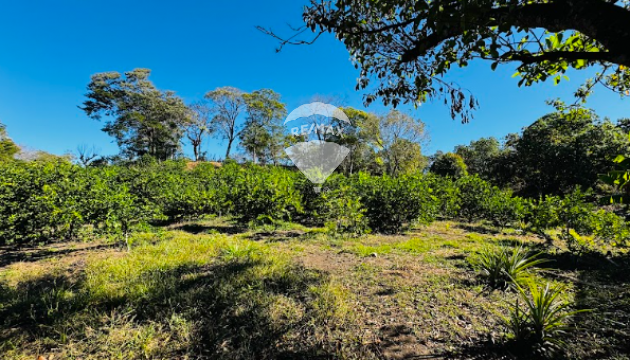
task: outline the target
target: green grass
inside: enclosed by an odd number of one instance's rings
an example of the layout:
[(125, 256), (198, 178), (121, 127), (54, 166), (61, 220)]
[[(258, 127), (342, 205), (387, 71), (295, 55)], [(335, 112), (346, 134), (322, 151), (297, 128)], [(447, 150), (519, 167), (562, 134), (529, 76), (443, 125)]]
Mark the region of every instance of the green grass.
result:
[[(14, 262), (8, 253), (0, 256), (0, 359), (36, 359), (38, 355), (60, 359), (301, 359), (305, 358), (348, 359), (394, 359), (404, 355), (420, 357), (499, 358), (509, 353), (499, 345), (506, 343), (509, 331), (502, 321), (519, 294), (515, 292), (482, 293), (483, 285), (466, 259), (486, 248), (539, 245), (543, 240), (516, 234), (480, 234), (461, 229), (456, 223), (437, 223), (403, 236), (368, 235), (358, 238), (332, 238), (317, 230), (284, 223), (278, 228), (235, 229), (225, 220), (213, 219), (181, 224), (134, 234), (130, 253), (116, 244), (64, 244), (29, 250), (24, 262)], [(578, 308), (590, 308), (594, 311), (574, 316), (581, 330), (563, 335), (568, 358), (624, 359), (625, 331), (614, 332), (615, 324), (630, 323), (627, 288), (623, 279), (629, 264), (615, 257), (614, 265), (604, 259), (571, 256), (564, 252), (549, 252), (542, 255), (551, 260), (548, 271), (528, 276), (528, 280), (541, 284), (550, 282), (565, 289), (558, 297)]]

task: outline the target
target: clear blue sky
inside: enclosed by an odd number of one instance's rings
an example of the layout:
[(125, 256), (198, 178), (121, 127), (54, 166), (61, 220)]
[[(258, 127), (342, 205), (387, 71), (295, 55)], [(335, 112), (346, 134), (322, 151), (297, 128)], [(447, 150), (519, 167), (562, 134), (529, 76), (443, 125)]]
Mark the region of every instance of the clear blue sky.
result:
[[(139, 67), (152, 69), (152, 79), (158, 88), (174, 90), (187, 101), (199, 100), (206, 91), (222, 86), (235, 86), (247, 91), (268, 87), (280, 93), (290, 110), (306, 102), (315, 94), (342, 96), (350, 106), (362, 107), (362, 94), (354, 91), (357, 75), (343, 46), (331, 36), (324, 37), (313, 46), (288, 47), (280, 53), (275, 53), (276, 41), (255, 30), (256, 25), (270, 26), (278, 32), (289, 31), (286, 24), (300, 25), (303, 0), (256, 1), (250, 0), (214, 1), (48, 1), (5, 1), (0, 17), (0, 120), (7, 125), (10, 136), (19, 144), (58, 154), (74, 150), (79, 144), (94, 145), (106, 154), (117, 153), (117, 148), (110, 138), (100, 131), (102, 124), (87, 118), (77, 106), (82, 103), (91, 74), (106, 71), (126, 71)], [(469, 125), (451, 120), (445, 107), (439, 103), (422, 105), (415, 113), (428, 125), (431, 142), (425, 154), (438, 150), (449, 151), (455, 146), (483, 136), (503, 137), (510, 132), (516, 132), (551, 110), (543, 101), (558, 97), (573, 102), (572, 93), (589, 73), (570, 74), (571, 80), (558, 86), (548, 83), (524, 89), (517, 88), (513, 66), (504, 66), (492, 72), (488, 63), (473, 63), (471, 67), (453, 72), (449, 77), (474, 93), (480, 99), (481, 107)], [(601, 115), (613, 118), (630, 117), (629, 101), (599, 88), (588, 104)], [(211, 139), (204, 147), (211, 154), (223, 155), (224, 144)], [(383, 112), (383, 106), (370, 106), (371, 111)]]

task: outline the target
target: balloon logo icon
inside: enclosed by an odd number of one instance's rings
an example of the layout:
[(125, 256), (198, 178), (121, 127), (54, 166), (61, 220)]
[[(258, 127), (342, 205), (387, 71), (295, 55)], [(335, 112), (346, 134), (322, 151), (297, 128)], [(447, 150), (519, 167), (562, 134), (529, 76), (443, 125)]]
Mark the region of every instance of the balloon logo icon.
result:
[[(321, 140), (313, 140), (298, 143), (285, 149), (286, 153), (293, 162), (310, 181), (315, 184), (314, 189), (316, 193), (321, 191), (321, 186), (347, 156), (350, 151), (349, 149), (333, 142), (329, 142)], [(344, 112), (333, 105), (315, 102), (314, 103), (303, 105), (291, 112), (284, 123), (286, 124), (291, 121), (316, 115), (331, 118), (335, 118), (349, 124), (351, 123)], [(302, 134), (307, 135), (306, 131), (330, 132), (340, 134), (342, 129), (335, 129), (331, 126), (328, 127), (320, 125), (316, 126), (302, 126)], [(292, 132), (296, 134), (297, 130)]]

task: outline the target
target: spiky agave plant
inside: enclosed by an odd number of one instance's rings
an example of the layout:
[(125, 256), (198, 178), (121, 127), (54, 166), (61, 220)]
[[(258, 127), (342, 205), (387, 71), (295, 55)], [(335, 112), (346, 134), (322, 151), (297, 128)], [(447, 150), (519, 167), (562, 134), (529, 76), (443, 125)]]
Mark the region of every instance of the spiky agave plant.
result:
[[(589, 310), (569, 310), (571, 304), (559, 298), (560, 294), (566, 290), (564, 286), (558, 285), (550, 285), (548, 282), (545, 286), (529, 285), (530, 295), (522, 288), (518, 287), (519, 295), (514, 306), (510, 307), (510, 315), (504, 319), (504, 323), (512, 335), (515, 341), (530, 348), (539, 355), (549, 356), (562, 350), (567, 346), (563, 339), (571, 328), (570, 319), (577, 314)], [(523, 309), (519, 303), (525, 304)]]
[(534, 267), (548, 261), (540, 258), (542, 252), (532, 254), (524, 249), (522, 245), (511, 250), (505, 246), (501, 246), (497, 251), (490, 248), (484, 248), (474, 260), (472, 260), (472, 265), (480, 271), (491, 289), (505, 290), (512, 285), (521, 283), (525, 275)]

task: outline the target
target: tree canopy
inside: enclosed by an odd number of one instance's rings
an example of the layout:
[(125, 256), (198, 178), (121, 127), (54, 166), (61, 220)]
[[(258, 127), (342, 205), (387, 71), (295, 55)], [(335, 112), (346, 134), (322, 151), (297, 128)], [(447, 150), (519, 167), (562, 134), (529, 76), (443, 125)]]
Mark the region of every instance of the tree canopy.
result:
[(439, 154), (435, 159), (431, 165), (430, 170), (433, 173), (439, 175), (453, 178), (458, 179), (464, 176), (468, 175), (467, 168), (466, 164), (460, 155), (452, 153), (447, 153), (445, 154)]
[(171, 91), (163, 91), (156, 88), (152, 82), (148, 79), (151, 71), (147, 69), (135, 69), (122, 75), (117, 72), (106, 72), (93, 75), (88, 86), (87, 100), (83, 103), (82, 108), (91, 119), (99, 120), (104, 116), (108, 118), (103, 129), (108, 135), (113, 136), (124, 154), (131, 158), (135, 158), (148, 155), (161, 160), (172, 158), (179, 151), (183, 134), (182, 124), (187, 121), (186, 107), (182, 100)]
[[(567, 112), (556, 112), (545, 115), (523, 130), (521, 134), (509, 134), (502, 145), (494, 138), (482, 138), (466, 146), (462, 145), (456, 147), (455, 151), (466, 165), (468, 172), (502, 187), (510, 187), (521, 195), (535, 197), (546, 195), (561, 195), (570, 193), (577, 187), (584, 189), (596, 189), (599, 184), (599, 177), (613, 168), (613, 160), (620, 154), (630, 154), (630, 142), (623, 128), (625, 123), (623, 119), (616, 124), (606, 119), (602, 120), (592, 111), (585, 109), (573, 109)], [(452, 175), (444, 169), (444, 155), (437, 155), (430, 171), (440, 174)]]
[[(344, 0), (326, 1), (312, 0), (303, 13), (305, 25), (298, 33), (288, 39), (282, 39), (282, 45), (312, 43), (312, 39), (300, 39), (299, 35), (309, 29), (319, 35), (331, 31), (347, 48), (361, 72), (357, 88), (366, 90), (375, 79), (379, 83), (371, 89), (365, 100), (369, 103), (381, 96), (385, 104), (418, 103), (433, 98), (442, 99), (450, 105), (452, 116), (468, 121), (477, 103), (473, 95), (465, 93), (458, 85), (444, 80), (443, 76), (456, 66), (466, 67), (472, 59), (490, 60), (492, 69), (503, 63), (514, 63), (518, 66), (519, 85), (529, 85), (552, 78), (558, 83), (569, 69), (599, 68), (598, 73), (575, 93), (583, 99), (592, 91), (594, 83), (600, 83), (617, 92), (625, 93), (630, 86), (630, 0), (462, 0), (454, 1), (432, 0), (394, 0), (384, 1), (362, 0)], [(270, 30), (263, 30), (275, 36)]]
[(493, 164), (493, 159), (497, 157), (501, 151), (500, 147), (500, 143), (495, 137), (490, 137), (488, 138), (482, 138), (475, 141), (471, 141), (469, 145), (458, 145), (455, 149), (455, 154), (459, 155), (466, 165), (468, 171), (472, 174), (476, 174), (485, 180), (491, 180), (494, 174)]
[(630, 142), (625, 134), (609, 120), (602, 121), (593, 113), (587, 110), (576, 110), (569, 113), (553, 113), (543, 117), (525, 129), (514, 145), (514, 154), (511, 158), (516, 164), (513, 178), (520, 179), (523, 183), (522, 193), (530, 195), (555, 194), (565, 194), (571, 191), (576, 185), (586, 189), (595, 187), (600, 175), (606, 173), (612, 166), (612, 162), (619, 153), (627, 154), (630, 149)]
[(254, 91), (248, 94), (243, 94), (243, 98), (246, 105), (247, 117), (243, 128), (239, 135), (241, 139), (241, 146), (250, 154), (254, 162), (260, 161), (265, 162), (270, 161), (275, 162), (281, 155), (284, 142), (284, 134), (282, 126), (282, 121), (287, 113), (285, 104), (280, 101), (281, 95), (270, 89), (263, 89)]
[(16, 154), (20, 152), (20, 148), (9, 138), (6, 131), (6, 126), (0, 122), (0, 161), (8, 160), (13, 159)]
[(234, 142), (237, 138), (240, 130), (237, 121), (239, 116), (245, 108), (245, 102), (243, 97), (244, 91), (233, 87), (221, 87), (206, 93), (204, 97), (209, 100), (210, 104), (214, 111), (213, 124), (215, 124), (218, 134), (227, 140), (226, 159), (230, 158), (231, 149)]

